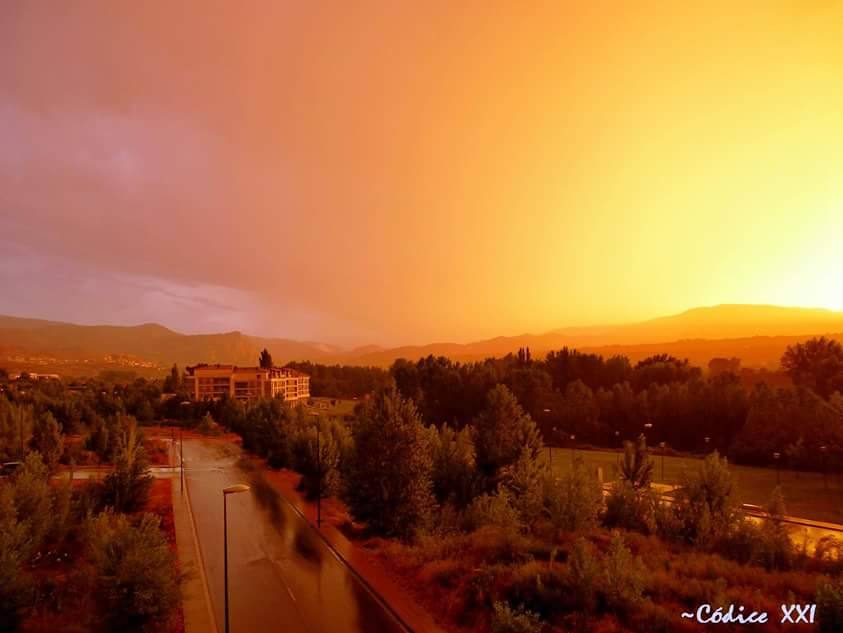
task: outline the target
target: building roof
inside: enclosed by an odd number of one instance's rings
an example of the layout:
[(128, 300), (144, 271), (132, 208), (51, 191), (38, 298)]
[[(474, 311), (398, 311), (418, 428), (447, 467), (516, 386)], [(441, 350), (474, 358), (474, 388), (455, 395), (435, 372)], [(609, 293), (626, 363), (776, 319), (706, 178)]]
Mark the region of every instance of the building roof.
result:
[(242, 367), (231, 364), (209, 364), (202, 363), (192, 366), (185, 367), (185, 374), (193, 375), (196, 370), (226, 370), (232, 373), (245, 373), (270, 372), (274, 375), (279, 375), (290, 377), (309, 377), (307, 374), (296, 369), (288, 367), (272, 367), (271, 370), (257, 366), (246, 366)]

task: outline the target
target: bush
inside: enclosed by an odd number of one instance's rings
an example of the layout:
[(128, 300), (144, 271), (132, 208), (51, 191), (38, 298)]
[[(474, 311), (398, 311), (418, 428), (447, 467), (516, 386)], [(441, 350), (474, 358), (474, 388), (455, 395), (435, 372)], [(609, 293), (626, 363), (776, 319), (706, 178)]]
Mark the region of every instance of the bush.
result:
[(640, 558), (634, 558), (624, 543), (623, 538), (619, 532), (615, 532), (610, 543), (609, 549), (603, 562), (603, 567), (600, 579), (600, 590), (607, 610), (623, 613), (642, 600), (645, 569)]
[(137, 525), (131, 525), (125, 515), (116, 515), (106, 512), (89, 522), (88, 537), (97, 577), (98, 595), (112, 631), (139, 631), (151, 622), (164, 621), (180, 603), (180, 578), (176, 575), (174, 554), (159, 527), (159, 519), (153, 515), (144, 514)]
[(818, 622), (819, 622), (818, 631), (821, 633), (837, 633), (843, 630), (843, 575), (836, 581), (829, 581), (821, 583), (817, 589), (816, 598)]
[[(350, 436), (345, 426), (340, 422), (318, 419), (316, 423), (296, 432), (292, 439), (292, 454), (294, 467), (302, 476), (300, 487), (309, 499), (315, 499), (321, 488), (321, 497), (331, 496), (340, 492), (341, 484), (340, 468), (342, 459), (348, 452), (347, 448), (350, 443)], [(320, 425), (318, 439), (316, 424)]]
[(606, 501), (606, 511), (604, 517), (604, 524), (610, 528), (620, 528), (647, 533), (653, 533), (656, 528), (656, 510), (658, 501), (654, 493), (648, 489), (635, 489), (625, 481), (618, 481)]
[(528, 450), (533, 458), (537, 458), (542, 446), (540, 434), (533, 420), (524, 411), (511, 391), (504, 384), (498, 384), (488, 392), (485, 407), (475, 421), (475, 441), (477, 466), (486, 483), (486, 490), (494, 490), (497, 486), (502, 469), (516, 462), (524, 450)]
[(495, 602), (493, 608), (494, 609), (492, 617), (491, 628), (491, 633), (541, 633), (543, 626), (538, 616), (532, 612), (521, 609), (513, 609), (507, 603)]
[(23, 465), (13, 478), (12, 485), (16, 519), (24, 527), (26, 539), (20, 543), (22, 558), (27, 560), (41, 547), (49, 535), (54, 525), (53, 506), (53, 493), (49, 483), (49, 473), (38, 452), (30, 452), (26, 457)]
[(464, 520), (464, 527), (468, 532), (485, 527), (495, 527), (508, 534), (516, 534), (522, 530), (524, 525), (521, 519), (521, 514), (515, 506), (512, 496), (505, 488), (500, 488), (496, 494), (483, 494), (475, 499), (466, 510)]
[(625, 442), (623, 459), (620, 465), (618, 479), (624, 482), (635, 490), (650, 487), (654, 465), (647, 448), (645, 435), (641, 434), (635, 442)]
[(575, 543), (569, 559), (568, 569), (569, 579), (568, 587), (569, 591), (568, 598), (571, 602), (572, 609), (579, 610), (589, 613), (594, 611), (596, 604), (596, 594), (598, 583), (600, 579), (600, 568), (587, 541), (580, 537)]
[(573, 469), (563, 477), (558, 483), (549, 477), (544, 480), (544, 506), (546, 514), (555, 527), (569, 531), (580, 531), (595, 527), (602, 504), (602, 492), (598, 479), (589, 473), (581, 458), (574, 461)]
[(102, 502), (107, 507), (111, 507), (118, 512), (132, 512), (142, 509), (145, 505), (149, 496), (149, 490), (152, 484), (152, 478), (148, 471), (145, 450), (134, 420), (131, 419), (120, 435), (115, 462), (115, 470), (107, 476), (103, 482), (102, 491)]
[(64, 440), (62, 433), (62, 427), (51, 413), (48, 411), (38, 417), (34, 425), (32, 441), (37, 451), (41, 453), (43, 459), (49, 471), (53, 472), (57, 466), (60, 458), (63, 452)]
[(18, 630), (23, 610), (31, 600), (31, 577), (23, 570), (23, 565), (26, 560), (27, 540), (27, 526), (17, 520), (13, 491), (10, 486), (0, 486), (0, 630), (12, 632)]
[(789, 530), (782, 520), (785, 514), (784, 500), (780, 488), (776, 487), (772, 495), (767, 511), (769, 518), (764, 520), (759, 531), (759, 562), (769, 569), (788, 569), (792, 566), (795, 553)]
[(505, 594), (509, 604), (517, 604), (548, 621), (567, 606), (570, 588), (565, 566), (532, 560), (514, 569), (509, 580), (510, 586)]
[(271, 399), (261, 399), (250, 405), (243, 415), (242, 428), (235, 426), (243, 440), (243, 448), (267, 459), (270, 466), (274, 468), (283, 468), (292, 467), (292, 439), (298, 429), (306, 426), (303, 412), (296, 413), (280, 397)]
[(516, 462), (502, 469), (500, 487), (506, 490), (510, 497), (524, 524), (531, 525), (542, 516), (544, 498), (543, 482), (549, 477), (545, 463), (537, 459), (530, 450), (525, 448)]
[(218, 424), (215, 421), (208, 411), (197, 426), (196, 431), (201, 434), (207, 436), (218, 436), (222, 434), (222, 430)]
[(428, 427), (433, 463), (432, 477), (434, 494), (440, 503), (450, 502), (459, 508), (464, 508), (475, 496), (477, 489), (477, 482), (475, 462), (476, 458), (472, 426), (467, 426), (460, 431), (456, 431), (446, 424), (439, 429), (433, 426)]
[(680, 488), (674, 502), (671, 507), (679, 534), (683, 539), (702, 547), (711, 547), (714, 542), (727, 536), (742, 517), (734, 492), (733, 482), (725, 459), (721, 459), (715, 451), (706, 457), (698, 471), (685, 477), (684, 485)]

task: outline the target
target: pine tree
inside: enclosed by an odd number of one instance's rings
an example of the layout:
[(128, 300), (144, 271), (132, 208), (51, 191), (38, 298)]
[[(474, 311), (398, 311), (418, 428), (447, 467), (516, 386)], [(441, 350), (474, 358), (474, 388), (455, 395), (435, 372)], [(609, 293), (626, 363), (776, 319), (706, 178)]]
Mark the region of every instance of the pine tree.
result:
[(273, 360), (271, 355), (265, 347), (260, 354), (259, 361), (259, 367), (266, 369), (271, 369), (273, 366)]

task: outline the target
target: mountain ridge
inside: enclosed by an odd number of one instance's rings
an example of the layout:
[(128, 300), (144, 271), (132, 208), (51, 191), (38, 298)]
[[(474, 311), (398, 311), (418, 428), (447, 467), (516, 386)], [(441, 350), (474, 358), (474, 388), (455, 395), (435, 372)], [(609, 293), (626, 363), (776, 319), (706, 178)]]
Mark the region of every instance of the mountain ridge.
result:
[(713, 356), (740, 356), (746, 365), (774, 366), (787, 345), (809, 337), (824, 334), (843, 339), (843, 313), (821, 308), (805, 308), (747, 304), (724, 304), (719, 306), (692, 308), (677, 314), (626, 324), (561, 328), (543, 333), (495, 337), (466, 343), (444, 342), (386, 348), (378, 345), (364, 345), (349, 349), (326, 343), (280, 338), (252, 336), (239, 331), (207, 334), (184, 334), (156, 323), (145, 323), (132, 326), (106, 325), (83, 325), (40, 319), (0, 315), (0, 364), (4, 363), (2, 351), (21, 355), (38, 354), (59, 358), (81, 359), (116, 354), (127, 354), (152, 361), (163, 367), (176, 363), (181, 365), (202, 362), (253, 364), (260, 350), (267, 347), (278, 364), (300, 359), (328, 363), (387, 366), (400, 357), (415, 359), (429, 355), (446, 356), (458, 361), (473, 361), (514, 352), (520, 347), (530, 347), (536, 356), (565, 346), (605, 355), (623, 353), (634, 361), (649, 353), (666, 352), (705, 365)]

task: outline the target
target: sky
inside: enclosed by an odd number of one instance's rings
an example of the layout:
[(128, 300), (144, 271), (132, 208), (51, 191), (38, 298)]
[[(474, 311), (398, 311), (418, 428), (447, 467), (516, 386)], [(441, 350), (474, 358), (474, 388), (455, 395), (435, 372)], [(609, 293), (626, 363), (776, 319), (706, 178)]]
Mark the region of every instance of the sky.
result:
[(634, 321), (719, 303), (758, 303), (843, 308), (843, 2), (798, 0), (683, 2), (214, 2), (55, 2), (7, 0), (0, 5), (0, 313), (87, 323), (158, 322), (183, 332), (229, 331), (353, 345), (465, 341), (578, 325)]

